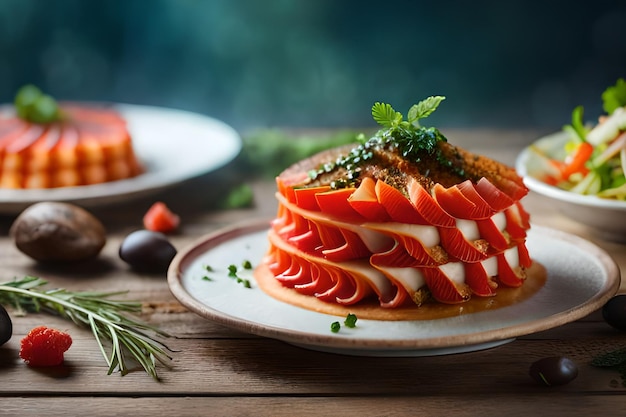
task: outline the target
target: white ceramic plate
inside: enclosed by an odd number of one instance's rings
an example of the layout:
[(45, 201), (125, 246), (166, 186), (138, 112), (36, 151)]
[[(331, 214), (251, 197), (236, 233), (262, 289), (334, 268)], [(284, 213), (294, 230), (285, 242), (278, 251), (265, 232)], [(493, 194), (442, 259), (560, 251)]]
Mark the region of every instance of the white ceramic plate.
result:
[[(564, 214), (574, 220), (589, 227), (606, 238), (618, 241), (626, 241), (626, 202), (601, 198), (594, 196), (582, 195), (564, 190), (547, 184), (541, 180), (545, 173), (545, 165), (541, 162), (540, 157), (528, 146), (521, 152), (516, 161), (516, 169), (519, 175), (523, 177), (525, 183), (529, 189), (553, 200), (557, 208)], [(543, 153), (552, 157), (562, 157), (564, 146), (568, 139), (567, 133), (559, 132), (539, 139), (532, 146), (538, 149)]]
[[(241, 139), (236, 131), (222, 122), (202, 115), (180, 110), (125, 104), (116, 104), (112, 106), (120, 111), (127, 121), (136, 154), (147, 171), (136, 177), (113, 182), (85, 186), (48, 189), (16, 190), (0, 189), (0, 213), (10, 214), (19, 212), (32, 203), (43, 201), (62, 201), (75, 203), (87, 207), (118, 202), (150, 194), (192, 178), (208, 173), (221, 167), (236, 157), (241, 148)], [(1, 111), (8, 111), (6, 106)]]
[[(181, 303), (198, 315), (238, 330), (283, 341), (310, 349), (346, 354), (370, 356), (422, 356), (474, 351), (507, 343), (517, 337), (555, 327), (582, 318), (603, 305), (619, 289), (619, 268), (607, 253), (593, 244), (578, 237), (550, 229), (534, 226), (530, 231), (527, 243), (531, 256), (546, 267), (548, 275), (546, 283), (538, 292), (525, 301), (495, 310), (433, 320), (399, 321), (383, 321), (359, 319), (355, 329), (343, 327), (339, 333), (331, 333), (330, 326), (338, 317), (303, 309), (279, 301), (265, 294), (255, 283), (251, 271), (240, 270), (239, 276), (250, 279), (252, 287), (246, 288), (228, 276), (227, 265), (241, 265), (243, 260), (249, 260), (255, 265), (259, 263), (267, 250), (267, 221), (234, 226), (209, 235), (178, 254), (173, 261), (168, 272), (168, 283), (173, 294)], [(206, 272), (206, 265), (212, 266), (214, 272)]]

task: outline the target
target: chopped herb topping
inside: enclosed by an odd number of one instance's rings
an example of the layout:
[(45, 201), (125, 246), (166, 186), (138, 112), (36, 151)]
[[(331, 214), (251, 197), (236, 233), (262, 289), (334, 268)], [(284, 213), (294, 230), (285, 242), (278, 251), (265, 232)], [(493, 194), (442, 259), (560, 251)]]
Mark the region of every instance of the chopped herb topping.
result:
[[(228, 273), (228, 277), (235, 279), (237, 283), (241, 283), (245, 288), (252, 288), (251, 283), (249, 279), (243, 278), (238, 275), (238, 266), (232, 264), (227, 267)], [(243, 268), (248, 270), (252, 269), (252, 264), (247, 260), (242, 262)], [(210, 265), (205, 265), (204, 268), (209, 272), (214, 272), (214, 269)], [(207, 275), (202, 276), (202, 280), (213, 281), (213, 279)]]
[(354, 328), (356, 327), (357, 317), (355, 314), (349, 313), (351, 314), (348, 314), (344, 322), (345, 326), (349, 328)]
[[(346, 317), (344, 321), (344, 325), (349, 328), (354, 328), (356, 327), (357, 317), (355, 314), (349, 313)], [(337, 333), (341, 330), (341, 325), (339, 321), (334, 321), (336, 322), (331, 323), (331, 330), (333, 333)]]

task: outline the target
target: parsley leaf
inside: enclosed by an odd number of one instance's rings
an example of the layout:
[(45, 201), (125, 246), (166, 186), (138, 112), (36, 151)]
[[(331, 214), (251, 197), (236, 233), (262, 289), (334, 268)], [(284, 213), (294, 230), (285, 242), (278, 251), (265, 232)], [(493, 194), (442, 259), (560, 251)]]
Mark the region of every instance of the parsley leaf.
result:
[(418, 120), (427, 117), (435, 111), (439, 105), (446, 98), (443, 96), (432, 96), (421, 101), (417, 104), (413, 105), (409, 110), (408, 115), (408, 122), (419, 128)]
[(395, 128), (401, 123), (402, 119), (402, 113), (396, 112), (390, 104), (377, 102), (372, 106), (372, 116), (375, 121), (379, 124), (384, 127), (391, 128)]
[(612, 114), (614, 110), (620, 107), (626, 106), (626, 82), (623, 78), (617, 80), (616, 85), (608, 87), (602, 94), (603, 108), (608, 114)]

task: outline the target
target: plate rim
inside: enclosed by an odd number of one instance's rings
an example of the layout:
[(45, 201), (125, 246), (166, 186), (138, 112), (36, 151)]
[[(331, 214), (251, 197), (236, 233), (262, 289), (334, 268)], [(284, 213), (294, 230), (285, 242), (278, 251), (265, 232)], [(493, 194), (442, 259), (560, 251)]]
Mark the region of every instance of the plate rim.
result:
[(593, 254), (599, 261), (603, 268), (606, 278), (601, 287), (593, 296), (581, 304), (547, 317), (492, 330), (486, 330), (448, 336), (425, 338), (414, 338), (391, 340), (383, 338), (363, 339), (354, 334), (346, 335), (332, 334), (324, 335), (278, 327), (236, 317), (212, 308), (193, 297), (182, 284), (183, 262), (190, 262), (188, 258), (218, 245), (222, 242), (243, 235), (261, 231), (270, 226), (270, 219), (251, 219), (222, 228), (201, 237), (178, 253), (170, 265), (167, 275), (168, 284), (173, 295), (181, 304), (200, 317), (239, 331), (310, 348), (318, 347), (333, 350), (352, 350), (357, 349), (365, 354), (369, 351), (386, 351), (390, 352), (412, 350), (418, 351), (473, 346), (499, 341), (512, 340), (518, 337), (554, 328), (581, 318), (597, 310), (618, 291), (621, 279), (618, 265), (606, 251), (595, 244), (581, 237), (559, 230), (533, 224), (532, 228), (540, 233), (565, 242), (572, 242)]

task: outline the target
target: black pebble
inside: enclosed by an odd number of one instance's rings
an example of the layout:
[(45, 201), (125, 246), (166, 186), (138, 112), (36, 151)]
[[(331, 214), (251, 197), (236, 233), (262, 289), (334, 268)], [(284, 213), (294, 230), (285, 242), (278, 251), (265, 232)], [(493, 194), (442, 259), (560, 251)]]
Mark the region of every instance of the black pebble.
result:
[(13, 328), (11, 319), (8, 313), (2, 305), (0, 305), (0, 346), (4, 344), (9, 341), (12, 336), (12, 332)]
[(164, 234), (145, 230), (138, 230), (128, 235), (121, 244), (119, 251), (120, 258), (126, 262), (135, 270), (145, 272), (166, 272), (177, 251)]
[(624, 294), (612, 297), (603, 307), (602, 310), (602, 314), (603, 318), (607, 323), (613, 327), (622, 331), (626, 331), (626, 295)]
[(554, 356), (541, 359), (531, 364), (529, 371), (529, 375), (537, 382), (543, 385), (552, 386), (564, 385), (575, 379), (578, 375), (578, 367), (572, 360), (566, 357), (558, 356)]

